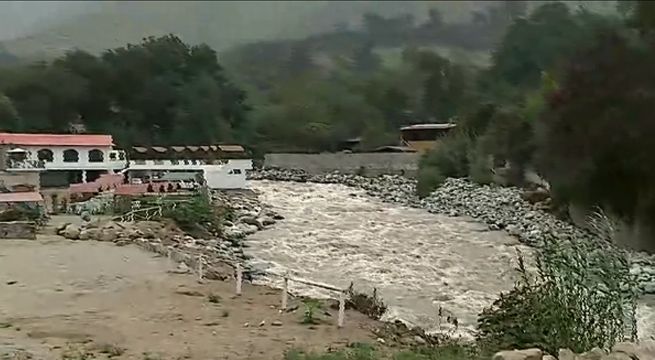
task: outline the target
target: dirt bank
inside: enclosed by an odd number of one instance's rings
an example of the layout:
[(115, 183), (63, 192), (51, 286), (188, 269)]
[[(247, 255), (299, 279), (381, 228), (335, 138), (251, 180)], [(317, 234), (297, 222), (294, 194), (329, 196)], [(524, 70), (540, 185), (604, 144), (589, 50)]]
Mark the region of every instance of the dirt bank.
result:
[[(195, 276), (169, 273), (178, 265), (133, 246), (118, 247), (109, 243), (67, 241), (57, 236), (39, 236), (38, 241), (12, 240), (0, 242), (0, 339), (0, 353), (21, 347), (34, 354), (35, 359), (61, 359), (68, 346), (90, 349), (95, 353), (124, 351), (117, 359), (143, 359), (155, 353), (159, 359), (280, 359), (287, 348), (299, 347), (317, 350), (341, 346), (354, 341), (376, 341), (370, 330), (378, 324), (356, 312), (347, 311), (345, 328), (336, 329), (336, 314), (322, 315), (323, 323), (313, 326), (301, 324), (303, 305), (296, 312), (280, 314), (276, 308), (280, 302), (280, 291), (244, 284), (242, 297), (234, 298), (234, 283), (213, 281), (199, 284)], [(209, 301), (208, 294), (216, 295), (213, 302)], [(273, 326), (274, 321), (280, 321), (282, 326)]]

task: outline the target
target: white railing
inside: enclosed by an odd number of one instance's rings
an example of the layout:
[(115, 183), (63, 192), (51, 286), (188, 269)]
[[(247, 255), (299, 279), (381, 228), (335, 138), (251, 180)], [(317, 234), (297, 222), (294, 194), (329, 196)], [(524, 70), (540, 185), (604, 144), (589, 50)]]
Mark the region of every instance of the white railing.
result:
[[(334, 291), (339, 293), (339, 309), (337, 325), (339, 328), (343, 327), (345, 308), (346, 295), (347, 289), (343, 289), (330, 285), (320, 283), (305, 279), (291, 277), (287, 271), (284, 275), (270, 272), (265, 272), (265, 274), (283, 278), (283, 285), (280, 311), (287, 311), (288, 293), (289, 295), (288, 286), (289, 281), (294, 281), (303, 284), (328, 290)], [(241, 295), (242, 273), (242, 269), (240, 263), (238, 263), (234, 266), (236, 274), (236, 293), (239, 297)], [(203, 273), (202, 272), (202, 257), (199, 258), (198, 265), (198, 271), (199, 279), (202, 280)]]
[[(122, 222), (135, 222), (135, 220), (139, 220), (148, 221), (161, 218), (163, 214), (163, 210), (162, 206), (152, 206), (154, 207), (143, 208), (132, 210), (118, 217), (114, 218), (114, 220), (118, 220)], [(171, 205), (174, 207), (175, 204)]]
[(8, 169), (15, 170), (22, 169), (27, 170), (40, 169), (45, 170), (45, 163), (40, 160), (18, 160), (8, 159), (6, 164)]

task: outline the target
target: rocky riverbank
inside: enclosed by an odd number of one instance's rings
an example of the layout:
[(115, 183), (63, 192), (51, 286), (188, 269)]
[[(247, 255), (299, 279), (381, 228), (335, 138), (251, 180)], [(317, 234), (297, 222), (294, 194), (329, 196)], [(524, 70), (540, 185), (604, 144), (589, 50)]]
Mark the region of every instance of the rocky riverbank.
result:
[(213, 204), (225, 212), (221, 225), (221, 233), (206, 239), (190, 236), (180, 229), (172, 220), (163, 218), (156, 221), (121, 222), (109, 220), (97, 220), (85, 222), (81, 224), (63, 224), (56, 229), (57, 234), (72, 240), (90, 240), (112, 242), (120, 246), (133, 243), (152, 251), (171, 257), (175, 261), (180, 263), (179, 272), (189, 272), (197, 270), (199, 258), (203, 263), (205, 278), (223, 280), (233, 275), (232, 265), (239, 263), (243, 265), (246, 278), (251, 276), (252, 270), (248, 263), (249, 258), (244, 252), (245, 245), (243, 241), (247, 236), (271, 226), (283, 218), (259, 202), (255, 194), (248, 192), (215, 192), (211, 194)]
[[(490, 230), (505, 230), (520, 241), (531, 246), (537, 246), (547, 236), (570, 239), (584, 239), (592, 236), (589, 232), (557, 218), (544, 210), (540, 204), (534, 204), (522, 198), (522, 192), (519, 188), (482, 185), (475, 184), (463, 179), (447, 179), (443, 185), (426, 198), (420, 200), (415, 194), (416, 181), (399, 176), (386, 175), (374, 178), (370, 178), (353, 175), (335, 173), (320, 175), (309, 175), (299, 170), (265, 169), (248, 174), (251, 180), (264, 180), (306, 182), (341, 184), (364, 190), (369, 195), (383, 201), (426, 210), (433, 213), (439, 213), (451, 216), (469, 216), (486, 224)], [(642, 286), (645, 293), (655, 294), (655, 257), (642, 253), (632, 253), (633, 270)]]
[(582, 354), (576, 354), (568, 349), (560, 349), (556, 357), (536, 348), (531, 349), (502, 351), (494, 355), (493, 360), (593, 360), (646, 360), (655, 359), (655, 341), (647, 340), (639, 343), (627, 342), (616, 343), (609, 352), (598, 348), (595, 348)]

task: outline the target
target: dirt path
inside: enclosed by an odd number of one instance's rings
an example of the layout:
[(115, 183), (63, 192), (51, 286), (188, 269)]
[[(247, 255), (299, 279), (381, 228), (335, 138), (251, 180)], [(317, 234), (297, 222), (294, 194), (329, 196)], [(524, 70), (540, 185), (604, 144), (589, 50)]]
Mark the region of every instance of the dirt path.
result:
[[(234, 284), (221, 282), (198, 283), (195, 276), (167, 273), (176, 265), (133, 246), (119, 247), (107, 243), (66, 241), (57, 236), (40, 236), (38, 241), (12, 240), (0, 241), (0, 348), (0, 354), (14, 348), (22, 348), (34, 354), (35, 359), (60, 359), (69, 345), (93, 349), (96, 354), (103, 350), (112, 352), (114, 347), (126, 349), (117, 359), (204, 359), (281, 359), (285, 350), (294, 347), (319, 350), (342, 346), (350, 342), (375, 340), (369, 330), (377, 324), (358, 313), (347, 311), (345, 329), (336, 329), (336, 314), (332, 311), (332, 316), (323, 315), (323, 323), (311, 327), (300, 324), (303, 306), (296, 312), (280, 314), (276, 308), (280, 301), (280, 292), (263, 287), (244, 285), (242, 298), (233, 298)], [(208, 294), (219, 295), (218, 303), (209, 302)], [(274, 320), (282, 321), (282, 326), (272, 326)]]

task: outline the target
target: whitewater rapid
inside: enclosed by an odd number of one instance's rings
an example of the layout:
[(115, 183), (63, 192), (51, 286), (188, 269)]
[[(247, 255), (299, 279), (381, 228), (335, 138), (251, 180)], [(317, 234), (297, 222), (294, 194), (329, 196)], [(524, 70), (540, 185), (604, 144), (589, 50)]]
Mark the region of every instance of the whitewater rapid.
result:
[[(510, 289), (517, 276), (515, 271), (517, 252), (529, 254), (531, 250), (503, 231), (489, 231), (486, 226), (468, 218), (454, 218), (382, 202), (365, 195), (363, 191), (341, 185), (266, 181), (249, 181), (249, 187), (259, 193), (260, 199), (286, 218), (269, 229), (258, 232), (247, 239), (247, 253), (256, 267), (281, 274), (287, 271), (296, 276), (345, 288), (353, 281), (356, 289), (371, 291), (374, 286), (389, 308), (384, 320), (398, 319), (431, 331), (470, 337), (475, 327), (477, 314), (496, 299), (499, 293)], [(655, 298), (648, 298), (641, 302), (638, 310), (640, 337), (649, 337), (655, 334)], [(327, 291), (290, 282), (290, 289), (293, 293), (316, 297), (336, 297)], [(281, 281), (274, 277), (259, 279), (264, 284), (280, 287)], [(458, 326), (447, 323), (447, 316), (456, 317)]]

